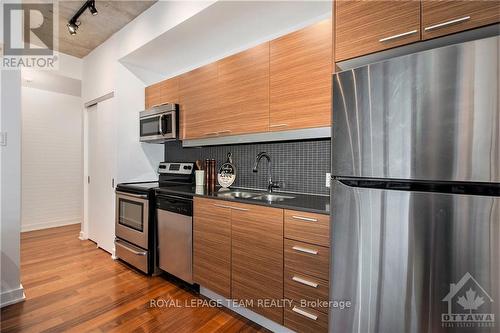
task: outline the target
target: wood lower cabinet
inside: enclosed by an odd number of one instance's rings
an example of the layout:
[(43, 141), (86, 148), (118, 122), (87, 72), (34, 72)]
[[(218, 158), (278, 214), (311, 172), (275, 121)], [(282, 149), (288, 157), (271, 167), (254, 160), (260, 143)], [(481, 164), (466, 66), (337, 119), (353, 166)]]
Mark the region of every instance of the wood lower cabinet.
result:
[(283, 307), (267, 307), (259, 306), (259, 300), (267, 299), (280, 302), (283, 298), (283, 210), (252, 205), (235, 204), (231, 202), (232, 213), (232, 298), (239, 300), (252, 300), (254, 304), (252, 310), (278, 323), (283, 324)]
[(306, 128), (331, 126), (331, 78), (333, 65), (332, 58), (332, 19), (328, 19), (271, 41), (270, 46), (270, 131), (277, 131)]
[(193, 243), (193, 281), (227, 298), (231, 298), (231, 209), (218, 206), (219, 201), (199, 198), (194, 198)]
[(216, 136), (219, 129), (218, 118), (219, 105), (218, 88), (218, 63), (216, 62), (201, 67), (186, 73), (179, 77), (180, 124), (182, 135), (181, 139), (191, 138), (200, 138)]
[(286, 307), (284, 317), (284, 322), (285, 326), (297, 332), (302, 333), (328, 333), (328, 313), (320, 312), (314, 309), (306, 307), (302, 307), (299, 302), (293, 302), (291, 305)]
[(500, 22), (500, 1), (434, 1), (424, 0), (422, 3), (422, 39), (429, 39), (449, 34)]
[(220, 60), (218, 66), (218, 84), (220, 100), (218, 115), (218, 121), (220, 126), (219, 135), (231, 135), (262, 132), (269, 131), (269, 43), (267, 42), (247, 50)]
[(324, 247), (329, 247), (330, 239), (329, 235), (330, 231), (330, 216), (328, 215), (309, 213), (289, 210), (285, 210), (284, 234), (286, 238), (323, 246)]
[(350, 1), (335, 1), (335, 58), (336, 62), (414, 42), (420, 41), (420, 1), (373, 1), (354, 0)]

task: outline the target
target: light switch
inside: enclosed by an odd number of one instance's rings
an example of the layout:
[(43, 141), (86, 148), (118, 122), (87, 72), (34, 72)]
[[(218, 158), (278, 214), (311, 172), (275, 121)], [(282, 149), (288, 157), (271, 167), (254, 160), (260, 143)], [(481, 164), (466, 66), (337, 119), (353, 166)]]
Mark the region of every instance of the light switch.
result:
[(326, 187), (329, 188), (330, 188), (331, 180), (331, 173), (326, 173), (325, 182)]
[(0, 132), (0, 146), (7, 146), (7, 132)]

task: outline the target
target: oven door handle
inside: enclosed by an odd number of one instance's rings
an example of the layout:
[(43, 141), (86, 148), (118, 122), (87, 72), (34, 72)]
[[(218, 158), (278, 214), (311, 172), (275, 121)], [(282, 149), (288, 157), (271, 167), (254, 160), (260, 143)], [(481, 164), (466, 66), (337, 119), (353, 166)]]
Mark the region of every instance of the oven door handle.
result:
[(133, 249), (127, 246), (118, 240), (115, 240), (115, 245), (119, 246), (124, 249), (136, 255), (141, 256), (146, 256), (147, 252), (145, 251), (140, 252)]
[(146, 195), (134, 194), (126, 192), (116, 191), (117, 196), (118, 195), (122, 195), (136, 198), (146, 199), (149, 197)]

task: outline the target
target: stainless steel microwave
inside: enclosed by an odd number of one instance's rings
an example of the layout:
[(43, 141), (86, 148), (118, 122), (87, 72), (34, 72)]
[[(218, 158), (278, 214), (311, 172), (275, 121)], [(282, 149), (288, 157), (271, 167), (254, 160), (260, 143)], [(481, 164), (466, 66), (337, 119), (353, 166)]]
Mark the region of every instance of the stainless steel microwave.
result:
[(160, 143), (171, 140), (176, 140), (178, 137), (178, 114), (179, 108), (177, 104), (171, 104), (170, 103), (156, 106), (144, 111), (140, 112), (140, 142)]

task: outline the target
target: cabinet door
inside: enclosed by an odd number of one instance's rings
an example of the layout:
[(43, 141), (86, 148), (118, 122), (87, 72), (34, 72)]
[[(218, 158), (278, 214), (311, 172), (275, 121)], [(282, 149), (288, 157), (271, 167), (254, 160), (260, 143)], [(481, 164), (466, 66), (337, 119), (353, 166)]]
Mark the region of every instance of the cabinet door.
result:
[(180, 110), (182, 138), (187, 139), (208, 137), (217, 135), (218, 124), (216, 122), (216, 113), (218, 109), (218, 103), (219, 99), (217, 93), (218, 63), (214, 62), (181, 75), (179, 79)]
[(414, 42), (420, 41), (420, 1), (373, 1), (353, 0), (351, 1), (335, 1), (335, 18), (336, 34), (335, 39), (336, 45), (335, 50), (336, 62)]
[(218, 120), (220, 127), (220, 135), (228, 135), (263, 132), (268, 131), (269, 127), (269, 43), (265, 43), (229, 57), (223, 59), (219, 61), (218, 73), (218, 82), (220, 94), (220, 107), (218, 113)]
[(253, 302), (252, 310), (278, 323), (283, 323), (283, 307), (267, 307), (259, 306), (258, 300), (267, 299), (279, 301), (283, 298), (283, 210), (258, 206), (231, 203), (232, 213), (232, 297), (237, 300), (245, 300)]
[(161, 104), (161, 83), (156, 83), (145, 88), (145, 107), (146, 109), (152, 107), (156, 105)]
[(490, 24), (496, 23), (500, 21), (500, 1), (432, 1), (424, 0), (422, 3), (422, 39), (428, 39), (449, 34), (474, 28)]
[(178, 77), (174, 77), (160, 82), (160, 96), (161, 103), (179, 103), (179, 79)]
[(194, 198), (194, 205), (193, 244), (193, 278), (194, 282), (215, 292), (227, 298), (231, 298), (231, 210), (228, 208), (223, 208), (218, 205), (219, 201), (198, 198)]
[(332, 47), (332, 37), (331, 18), (271, 41), (270, 46), (270, 130), (273, 131), (330, 126), (331, 104)]

